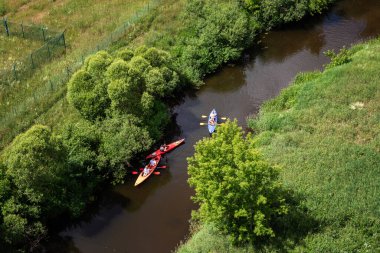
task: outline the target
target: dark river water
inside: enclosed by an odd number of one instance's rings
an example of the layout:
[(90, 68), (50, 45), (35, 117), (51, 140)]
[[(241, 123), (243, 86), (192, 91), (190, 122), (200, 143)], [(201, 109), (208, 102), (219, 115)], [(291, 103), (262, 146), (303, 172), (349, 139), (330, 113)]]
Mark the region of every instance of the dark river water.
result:
[(173, 122), (170, 137), (167, 142), (182, 137), (186, 138), (186, 143), (167, 155), (167, 169), (161, 169), (161, 175), (152, 177), (138, 187), (133, 187), (135, 176), (123, 185), (117, 187), (105, 196), (100, 208), (86, 220), (60, 233), (62, 245), (53, 251), (58, 252), (102, 253), (106, 252), (157, 253), (171, 252), (188, 234), (191, 210), (196, 208), (189, 197), (194, 193), (187, 183), (187, 165), (186, 158), (194, 153), (193, 145), (199, 140), (208, 136), (207, 126), (200, 126), (201, 115), (209, 113), (215, 107), (220, 115), (238, 119), (240, 125), (245, 127), (247, 116), (256, 113), (263, 102), (279, 94), (280, 90), (288, 85), (297, 73), (303, 71), (321, 70), (328, 61), (323, 52), (329, 49), (338, 49), (380, 34), (380, 0), (342, 0), (325, 15), (309, 19), (296, 26), (286, 28), (263, 35), (261, 44), (245, 56), (239, 65), (225, 67), (205, 81), (205, 85), (199, 91), (185, 96), (182, 102), (173, 108)]

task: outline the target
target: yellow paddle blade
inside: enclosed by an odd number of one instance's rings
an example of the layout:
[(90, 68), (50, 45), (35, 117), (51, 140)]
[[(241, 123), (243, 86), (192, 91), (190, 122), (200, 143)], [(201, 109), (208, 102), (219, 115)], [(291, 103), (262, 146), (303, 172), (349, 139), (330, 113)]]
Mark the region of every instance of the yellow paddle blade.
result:
[(208, 124), (206, 123), (201, 122), (200, 124), (201, 126), (206, 125)]
[(228, 118), (226, 117), (221, 117), (222, 120), (226, 120)]
[(200, 116), (203, 118), (207, 118), (209, 116), (203, 115)]

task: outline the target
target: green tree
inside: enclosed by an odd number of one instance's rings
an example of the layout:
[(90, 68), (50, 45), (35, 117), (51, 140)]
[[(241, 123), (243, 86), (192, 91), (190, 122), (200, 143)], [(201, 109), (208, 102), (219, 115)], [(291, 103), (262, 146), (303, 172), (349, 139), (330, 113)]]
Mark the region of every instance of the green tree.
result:
[(180, 44), (173, 50), (178, 54), (177, 64), (186, 77), (193, 82), (197, 83), (202, 80), (205, 75), (214, 71), (221, 65), (230, 61), (238, 59), (245, 48), (252, 43), (254, 36), (254, 31), (250, 17), (246, 12), (242, 10), (238, 1), (223, 2), (217, 1), (190, 0), (186, 6), (186, 9), (182, 19), (186, 25), (186, 29), (182, 32), (179, 38)]
[(112, 59), (110, 55), (104, 51), (101, 51), (87, 58), (82, 69), (76, 72), (71, 78), (68, 84), (67, 96), (69, 103), (73, 105), (81, 114), (86, 119), (94, 121), (98, 118), (102, 118), (106, 115), (106, 111), (110, 104), (110, 100), (107, 94), (107, 89), (108, 83), (104, 75), (108, 67), (111, 63)]
[(280, 184), (278, 180), (279, 171), (264, 161), (255, 147), (251, 136), (243, 137), (243, 130), (238, 126), (236, 121), (232, 122), (229, 121), (218, 127), (218, 132), (210, 138), (206, 138), (198, 142), (195, 147), (195, 153), (193, 157), (188, 158), (189, 165), (188, 169), (189, 177), (189, 183), (195, 190), (194, 201), (200, 204), (199, 210), (193, 214), (194, 218), (206, 223), (214, 223), (223, 231), (233, 235), (234, 243), (254, 242), (257, 237), (274, 236), (274, 231), (269, 224), (274, 216), (286, 213), (287, 208), (280, 193)]
[(25, 201), (41, 208), (41, 215), (43, 215), (45, 220), (57, 216), (66, 212), (75, 216), (79, 215), (84, 206), (82, 190), (79, 186), (76, 168), (69, 166), (68, 159), (68, 153), (62, 142), (61, 138), (53, 135), (48, 127), (40, 125), (35, 125), (28, 130), (15, 138), (5, 155), (6, 158), (4, 162), (7, 168), (6, 173), (12, 181), (17, 190), (17, 194), (16, 203)]
[(150, 138), (149, 133), (145, 128), (139, 127), (140, 121), (135, 117), (131, 115), (114, 115), (114, 116), (103, 121), (99, 127), (101, 130), (101, 144), (99, 152), (98, 163), (99, 168), (107, 170), (106, 176), (110, 176), (114, 183), (120, 183), (124, 180), (126, 173), (124, 166), (126, 161), (128, 161), (137, 153), (147, 150), (152, 143), (152, 139)]

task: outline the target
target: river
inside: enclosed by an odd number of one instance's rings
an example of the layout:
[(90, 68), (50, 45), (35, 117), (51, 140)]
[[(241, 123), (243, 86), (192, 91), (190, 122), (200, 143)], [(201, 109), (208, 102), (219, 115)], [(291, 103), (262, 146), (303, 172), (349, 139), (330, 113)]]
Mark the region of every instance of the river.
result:
[(204, 86), (196, 92), (187, 94), (178, 105), (173, 107), (173, 121), (167, 142), (185, 137), (186, 143), (167, 155), (167, 169), (161, 169), (161, 175), (151, 177), (139, 187), (133, 187), (134, 177), (105, 196), (100, 208), (88, 218), (60, 233), (60, 239), (53, 252), (104, 253), (104, 252), (157, 253), (171, 252), (188, 233), (191, 210), (196, 208), (189, 197), (194, 193), (187, 183), (187, 165), (186, 158), (194, 153), (193, 145), (199, 140), (208, 136), (207, 126), (200, 126), (201, 115), (208, 115), (212, 108), (216, 108), (219, 115), (237, 119), (240, 125), (244, 127), (246, 116), (256, 113), (263, 102), (279, 94), (280, 90), (288, 85), (297, 73), (304, 71), (320, 70), (328, 61), (323, 52), (329, 49), (338, 49), (380, 34), (380, 0), (342, 0), (325, 15), (308, 19), (296, 25), (264, 34), (261, 39), (261, 43), (245, 55), (240, 63), (233, 66), (227, 66), (207, 79)]

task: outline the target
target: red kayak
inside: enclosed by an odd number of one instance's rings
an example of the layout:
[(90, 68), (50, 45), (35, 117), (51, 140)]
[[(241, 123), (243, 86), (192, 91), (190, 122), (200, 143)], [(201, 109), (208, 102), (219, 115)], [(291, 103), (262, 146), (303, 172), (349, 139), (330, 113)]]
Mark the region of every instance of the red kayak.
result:
[(145, 167), (138, 177), (135, 183), (135, 187), (136, 186), (140, 184), (148, 178), (154, 171), (156, 169), (161, 158), (161, 156), (157, 156), (150, 160), (149, 164)]
[(162, 151), (159, 149), (147, 156), (146, 159), (148, 159), (152, 158), (156, 156), (160, 156), (172, 150), (183, 143), (185, 140), (186, 139), (183, 139), (176, 141), (165, 146), (165, 149)]

